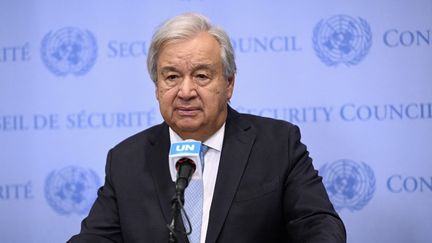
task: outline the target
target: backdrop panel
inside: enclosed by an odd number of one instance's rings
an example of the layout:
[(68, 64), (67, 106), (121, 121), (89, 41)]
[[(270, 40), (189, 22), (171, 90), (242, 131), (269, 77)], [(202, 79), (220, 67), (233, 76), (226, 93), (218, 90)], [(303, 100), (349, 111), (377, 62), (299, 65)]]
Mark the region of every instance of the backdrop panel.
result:
[(63, 242), (79, 231), (80, 222), (87, 213), (104, 178), (105, 157), (108, 150), (123, 139), (162, 121), (154, 95), (154, 86), (147, 73), (145, 61), (150, 38), (157, 25), (167, 18), (180, 13), (192, 11), (201, 12), (228, 31), (236, 51), (238, 69), (232, 106), (240, 111), (289, 121), (299, 125), (316, 167), (322, 176), (331, 199), (346, 224), (349, 243), (370, 242), (430, 242), (432, 238), (432, 30), (432, 2), (428, 0), (407, 1), (247, 1), (179, 0), (145, 1), (19, 1), (0, 1), (0, 215), (0, 242)]

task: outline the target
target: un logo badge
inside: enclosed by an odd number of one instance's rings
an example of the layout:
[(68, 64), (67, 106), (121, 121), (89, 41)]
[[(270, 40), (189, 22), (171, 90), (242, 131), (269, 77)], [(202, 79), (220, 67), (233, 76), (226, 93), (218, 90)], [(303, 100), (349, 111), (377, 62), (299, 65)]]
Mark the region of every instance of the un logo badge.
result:
[(77, 76), (83, 75), (87, 73), (95, 63), (97, 55), (97, 48), (96, 39), (90, 31), (85, 31), (71, 27), (66, 27), (54, 32), (50, 32), (43, 38), (41, 46), (41, 56), (44, 63), (49, 70), (56, 75), (61, 76), (65, 76), (68, 74), (73, 74)]
[(340, 211), (341, 209), (346, 208), (352, 211), (362, 209), (370, 200), (372, 198), (375, 191), (375, 186), (376, 182), (373, 170), (366, 164), (362, 162), (356, 162), (351, 160), (343, 159), (325, 165), (320, 169), (320, 173), (323, 178), (323, 182), (331, 200), (336, 210)]
[(358, 64), (368, 53), (372, 45), (372, 35), (370, 26), (364, 19), (360, 18), (355, 19), (345, 15), (338, 15), (332, 17), (327, 20), (321, 20), (315, 27), (313, 31), (313, 46), (316, 54), (327, 66), (336, 66), (341, 63), (342, 63), (348, 66)]
[(96, 173), (91, 170), (86, 170), (82, 168), (74, 166), (70, 166), (57, 171), (53, 170), (47, 177), (45, 183), (45, 196), (50, 206), (59, 214), (66, 215), (73, 213), (80, 214), (87, 214), (96, 197), (96, 192), (100, 184), (99, 178)]

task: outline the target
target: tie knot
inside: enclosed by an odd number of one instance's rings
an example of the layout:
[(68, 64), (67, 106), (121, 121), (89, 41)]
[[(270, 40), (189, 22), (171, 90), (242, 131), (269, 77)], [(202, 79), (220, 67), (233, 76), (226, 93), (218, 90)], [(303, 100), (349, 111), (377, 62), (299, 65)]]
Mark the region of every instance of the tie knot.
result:
[(204, 165), (205, 165), (204, 161), (205, 155), (209, 148), (209, 147), (203, 144), (202, 143), (200, 154), (200, 160), (202, 168), (202, 172), (204, 169)]
[(203, 144), (202, 143), (200, 154), (202, 154), (202, 156), (204, 156), (208, 150), (209, 148), (207, 145)]

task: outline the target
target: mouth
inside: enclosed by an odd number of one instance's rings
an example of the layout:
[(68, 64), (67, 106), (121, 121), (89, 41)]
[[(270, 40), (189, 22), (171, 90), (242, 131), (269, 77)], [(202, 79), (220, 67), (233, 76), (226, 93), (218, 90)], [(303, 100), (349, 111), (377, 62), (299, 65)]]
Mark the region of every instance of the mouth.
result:
[(175, 110), (176, 113), (181, 116), (194, 116), (198, 114), (201, 110), (200, 108), (196, 107), (177, 107)]

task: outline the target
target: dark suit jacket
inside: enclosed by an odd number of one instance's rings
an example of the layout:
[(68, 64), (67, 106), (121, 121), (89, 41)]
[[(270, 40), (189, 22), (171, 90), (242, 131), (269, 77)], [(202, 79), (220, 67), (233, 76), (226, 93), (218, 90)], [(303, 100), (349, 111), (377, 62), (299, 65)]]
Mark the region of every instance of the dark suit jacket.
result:
[[(270, 243), (293, 242), (326, 242), (337, 243), (346, 241), (345, 228), (329, 200), (321, 180), (314, 168), (305, 146), (300, 141), (299, 128), (287, 122), (238, 113), (230, 108), (229, 109), (219, 169), (210, 214), (206, 243)], [(168, 166), (168, 155), (170, 143), (167, 123), (163, 123), (130, 137), (110, 150), (107, 161), (105, 185), (98, 190), (98, 197), (87, 218), (83, 220), (80, 234), (73, 237), (69, 242), (120, 242), (163, 243), (168, 242), (168, 231), (166, 225), (170, 222), (171, 214), (170, 206), (175, 187), (171, 179)], [(178, 243), (188, 243), (187, 236), (180, 234)]]

